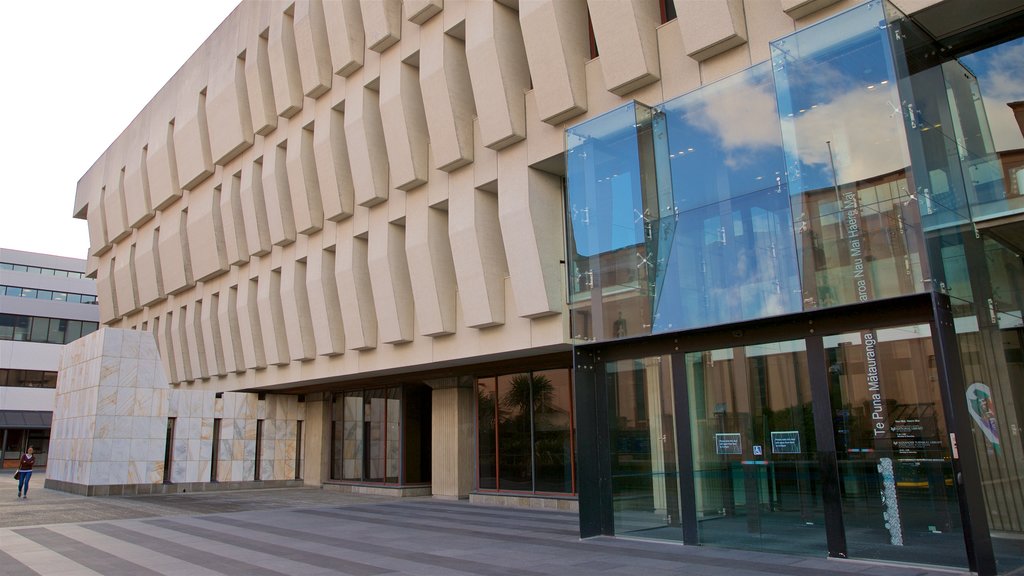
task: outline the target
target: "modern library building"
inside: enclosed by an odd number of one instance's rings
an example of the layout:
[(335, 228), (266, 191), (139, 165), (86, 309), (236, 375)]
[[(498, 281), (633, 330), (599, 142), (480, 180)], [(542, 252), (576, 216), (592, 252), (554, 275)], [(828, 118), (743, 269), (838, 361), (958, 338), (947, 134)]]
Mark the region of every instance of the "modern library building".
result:
[(1024, 0), (882, 0), (302, 0), (242, 3), (170, 80), (80, 180), (73, 214), (90, 222), (89, 274), (97, 277), (102, 330), (66, 347), (58, 387), (48, 485), (91, 495), (302, 484), (347, 491), (471, 499), (483, 503), (579, 510), (581, 537), (604, 535), (857, 560), (937, 565), (984, 574), (1010, 574), (1024, 561)]

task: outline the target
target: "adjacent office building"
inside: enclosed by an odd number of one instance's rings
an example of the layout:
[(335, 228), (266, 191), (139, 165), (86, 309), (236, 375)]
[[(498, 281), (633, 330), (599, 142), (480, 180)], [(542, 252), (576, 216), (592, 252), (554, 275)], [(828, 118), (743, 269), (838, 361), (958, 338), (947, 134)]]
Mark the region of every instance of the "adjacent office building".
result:
[[(1024, 181), (1024, 2), (772, 0), (339, 1), (243, 2), (170, 80), (80, 181), (73, 214), (90, 222), (88, 273), (98, 280), (101, 320), (106, 329), (66, 354), (59, 388), (98, 403), (57, 400), (62, 439), (69, 439), (52, 485), (90, 493), (300, 482), (344, 490), (460, 497), (494, 503), (579, 509), (582, 536), (603, 534), (847, 558), (939, 564), (986, 574), (1007, 573), (1024, 564), (1024, 479), (1021, 288), (1024, 278), (1020, 191)], [(149, 455), (118, 475), (89, 477), (89, 466), (135, 450)], [(143, 419), (115, 435), (103, 410)], [(151, 333), (160, 369), (142, 377)], [(145, 406), (117, 391), (134, 385)]]
[(97, 330), (99, 315), (94, 281), (84, 276), (86, 260), (0, 248), (0, 443), (3, 467), (16, 467), (22, 453), (30, 446), (35, 448), (39, 465), (46, 466), (51, 423), (61, 346)]

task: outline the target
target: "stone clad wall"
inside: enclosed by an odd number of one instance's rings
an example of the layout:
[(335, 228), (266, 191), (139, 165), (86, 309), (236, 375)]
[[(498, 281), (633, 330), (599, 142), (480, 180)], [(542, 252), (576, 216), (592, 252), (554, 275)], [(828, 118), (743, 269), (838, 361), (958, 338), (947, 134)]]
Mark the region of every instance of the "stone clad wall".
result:
[[(104, 328), (66, 346), (61, 355), (47, 471), (47, 486), (84, 494), (145, 493), (254, 485), (256, 474), (257, 420), (263, 420), (260, 483), (294, 483), (296, 476), (296, 423), (304, 419), (304, 404), (295, 396), (266, 395), (261, 401), (258, 394), (227, 392), (218, 395), (212, 391), (174, 389), (168, 385), (152, 333)], [(174, 418), (171, 484), (163, 484), (168, 418)], [(221, 486), (210, 485), (214, 420), (220, 418), (221, 428), (216, 480)]]

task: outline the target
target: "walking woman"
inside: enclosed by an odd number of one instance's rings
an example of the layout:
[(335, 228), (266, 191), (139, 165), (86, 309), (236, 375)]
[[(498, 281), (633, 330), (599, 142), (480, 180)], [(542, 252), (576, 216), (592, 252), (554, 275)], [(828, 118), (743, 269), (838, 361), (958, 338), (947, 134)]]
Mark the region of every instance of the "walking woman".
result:
[(26, 452), (21, 458), (19, 468), (16, 474), (18, 481), (18, 497), (27, 499), (27, 494), (35, 460), (33, 447), (29, 446)]

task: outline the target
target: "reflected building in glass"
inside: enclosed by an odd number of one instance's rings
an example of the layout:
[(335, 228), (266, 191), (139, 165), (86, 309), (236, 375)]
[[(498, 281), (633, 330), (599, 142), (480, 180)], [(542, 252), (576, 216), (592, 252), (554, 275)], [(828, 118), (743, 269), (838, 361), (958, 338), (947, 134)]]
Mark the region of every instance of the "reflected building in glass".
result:
[[(1024, 474), (1022, 356), (1022, 180), (1024, 145), (1024, 43), (1019, 26), (994, 18), (984, 39), (978, 31), (943, 35), (935, 29), (952, 26), (939, 9), (911, 20), (886, 1), (870, 1), (771, 42), (769, 60), (661, 104), (631, 103), (566, 129), (568, 283), (580, 425), (580, 479), (581, 527), (584, 535), (610, 534), (812, 555), (946, 565), (985, 574), (1008, 573), (1024, 565)], [(584, 428), (597, 438), (584, 442)]]

